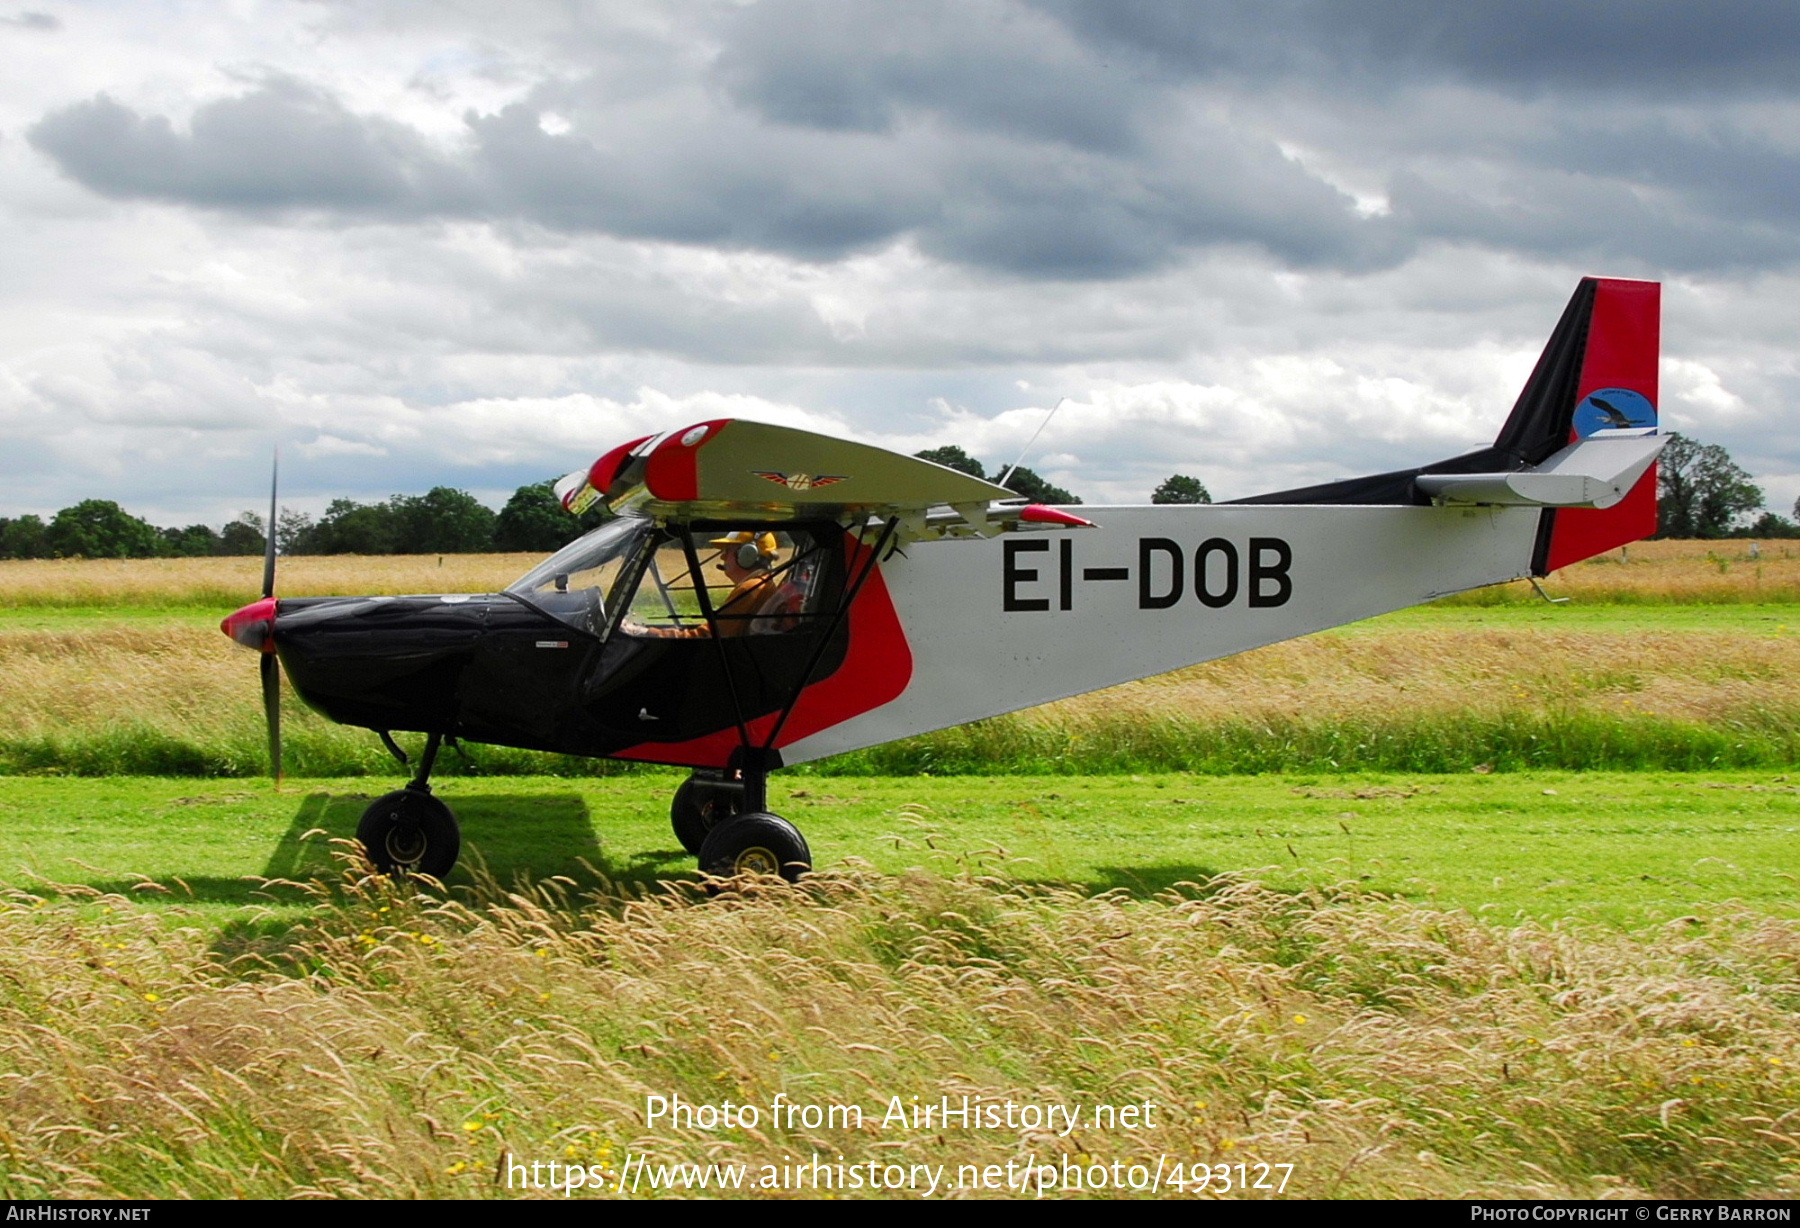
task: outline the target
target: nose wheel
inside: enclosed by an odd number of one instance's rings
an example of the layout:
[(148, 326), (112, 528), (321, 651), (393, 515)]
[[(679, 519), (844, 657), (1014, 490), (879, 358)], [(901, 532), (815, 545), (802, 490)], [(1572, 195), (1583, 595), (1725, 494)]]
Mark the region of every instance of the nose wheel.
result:
[(408, 787), (382, 796), (368, 807), (358, 825), (357, 834), (374, 869), (383, 874), (421, 874), (442, 880), (456, 864), (460, 849), (460, 828), (450, 808), (431, 794)]
[[(380, 797), (365, 810), (356, 832), (375, 871), (385, 874), (419, 874), (443, 880), (455, 865), (460, 851), (460, 829), (452, 810), (432, 794), (429, 777), (445, 735), (430, 733), (414, 778), (406, 787)], [(377, 731), (390, 752), (405, 766), (408, 760), (388, 732)]]

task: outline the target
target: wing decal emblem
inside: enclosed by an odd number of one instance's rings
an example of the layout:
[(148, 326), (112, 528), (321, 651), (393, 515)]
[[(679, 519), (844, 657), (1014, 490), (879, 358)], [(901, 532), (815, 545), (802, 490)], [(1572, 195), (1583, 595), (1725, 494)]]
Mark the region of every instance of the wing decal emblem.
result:
[(832, 485), (847, 479), (847, 475), (815, 475), (800, 473), (788, 474), (777, 471), (754, 471), (757, 476), (795, 491), (800, 491)]

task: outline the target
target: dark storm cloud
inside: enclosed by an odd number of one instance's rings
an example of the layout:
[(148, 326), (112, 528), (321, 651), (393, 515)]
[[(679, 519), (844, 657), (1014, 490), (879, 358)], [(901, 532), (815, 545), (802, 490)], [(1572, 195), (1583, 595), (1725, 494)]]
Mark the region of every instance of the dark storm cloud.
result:
[(1160, 0), (1033, 0), (1035, 7), (1066, 22), (1070, 29), (1180, 74), (1296, 79), (1331, 73), (1339, 87), (1358, 83), (1383, 88), (1426, 80), (1460, 80), (1508, 89), (1615, 90), (1664, 97), (1687, 90), (1729, 94), (1788, 93), (1800, 84), (1800, 7), (1787, 0), (1726, 0), (1701, 6), (1685, 0), (1474, 0), (1450, 5), (1437, 0), (1366, 0), (1352, 5), (1329, 0), (1231, 0), (1204, 6), (1167, 4)]
[(1800, 259), (1800, 218), (1793, 206), (1800, 193), (1800, 159), (1790, 147), (1725, 114), (1661, 113), (1627, 105), (1550, 111), (1529, 131), (1497, 137), (1472, 118), (1466, 125), (1465, 149), (1443, 148), (1410, 158), (1388, 178), (1387, 197), (1396, 223), (1414, 236), (1535, 255), (1603, 261), (1648, 276), (1663, 272), (1746, 272)]
[[(287, 79), (199, 107), (185, 129), (102, 96), (46, 115), (28, 137), (66, 173), (99, 193), (243, 212), (313, 211), (344, 220), (471, 219), (831, 261), (906, 239), (941, 260), (1033, 279), (1118, 279), (1172, 266), (1209, 247), (1257, 248), (1285, 267), (1361, 271), (1394, 266), (1425, 244), (1442, 241), (1674, 269), (1733, 268), (1800, 257), (1800, 219), (1791, 208), (1800, 162), (1705, 99), (1761, 100), (1793, 87), (1800, 58), (1800, 5), (1728, 0), (1700, 18), (1690, 6), (1613, 0), (1575, 6), (1538, 0), (1442, 6), (1417, 0), (1375, 0), (1353, 6), (1305, 0), (1187, 6), (1140, 0), (933, 0), (869, 7), (821, 0), (771, 0), (728, 10), (705, 32), (716, 56), (665, 59), (666, 75), (616, 77), (590, 67), (489, 114), (469, 114), (460, 142), (436, 143), (395, 120), (352, 112), (329, 94)], [(1294, 148), (1324, 148), (1372, 194), (1361, 209)], [(1674, 96), (1698, 100), (1679, 126), (1646, 102)]]
[(1357, 219), (1346, 196), (1307, 174), (1270, 144), (1201, 120), (1157, 132), (1154, 139), (1180, 149), (1136, 158), (996, 135), (913, 126), (891, 135), (757, 122), (740, 114), (713, 115), (709, 123), (668, 122), (653, 134), (639, 131), (546, 132), (537, 107), (521, 103), (468, 120), (469, 144), (455, 153), (431, 149), (418, 134), (387, 119), (357, 116), (317, 91), (284, 80), (198, 109), (186, 134), (103, 96), (53, 113), (30, 129), (29, 140), (75, 179), (108, 196), (157, 198), (231, 210), (329, 210), (357, 217), (444, 216), (526, 220), (555, 229), (779, 252), (824, 261), (913, 234), (924, 249), (960, 263), (1028, 275), (1075, 278), (1121, 276), (1168, 263), (1184, 248), (1220, 244), (1260, 245), (1289, 265), (1365, 265), (1383, 252), (1383, 228)]
[(802, 131), (765, 133), (728, 121), (715, 126), (676, 126), (653, 139), (620, 139), (601, 145), (576, 132), (554, 135), (543, 130), (536, 107), (517, 103), (490, 117), (471, 117), (475, 148), (459, 164), (459, 171), (479, 188), (478, 214), (491, 218), (519, 217), (555, 228), (688, 243), (777, 250), (809, 259), (829, 259), (887, 239), (912, 226), (933, 209), (930, 177), (898, 164), (877, 142), (857, 138), (841, 139)]
[(1397, 254), (1388, 223), (1355, 218), (1347, 198), (1258, 143), (1212, 128), (1187, 131), (1187, 158), (1110, 164), (1064, 158), (1041, 150), (1014, 150), (966, 159), (942, 208), (941, 221), (920, 234), (925, 250), (956, 261), (1064, 276), (1104, 276), (1155, 268), (1181, 249), (1229, 244), (1261, 247), (1289, 266), (1366, 266)]
[(1589, 173), (1679, 193), (1696, 214), (1711, 214), (1786, 227), (1794, 223), (1796, 202), (1800, 202), (1800, 159), (1791, 148), (1776, 148), (1767, 140), (1720, 123), (1708, 123), (1696, 131), (1659, 118), (1626, 118), (1604, 127), (1579, 114), (1558, 124), (1555, 131), (1520, 152), (1542, 164), (1576, 166)]
[(609, 153), (576, 132), (553, 137), (540, 128), (535, 108), (519, 105), (471, 124), (480, 144), (469, 165), (492, 209), (563, 228), (696, 243), (764, 248), (811, 259), (831, 259), (911, 234), (927, 252), (959, 263), (1025, 275), (1078, 278), (1120, 276), (1168, 264), (1182, 249), (1230, 243), (1260, 246), (1288, 265), (1360, 265), (1382, 258), (1385, 228), (1356, 218), (1348, 198), (1305, 172), (1270, 144), (1204, 121), (1144, 134), (1143, 143), (1165, 148), (1133, 155), (984, 132), (912, 124), (890, 134), (807, 126), (755, 124), (736, 114), (709, 126), (672, 128), (656, 142), (611, 141)]
[(97, 192), (116, 198), (147, 197), (214, 207), (247, 210), (305, 208), (369, 211), (409, 204), (424, 190), (443, 192), (438, 167), (415, 132), (389, 120), (354, 115), (330, 98), (292, 81), (273, 81), (248, 94), (211, 103), (195, 112), (189, 133), (178, 133), (166, 117), (144, 117), (104, 95), (50, 114), (29, 130), (29, 140), (73, 177)]
[(1131, 72), (1114, 72), (1052, 23), (1025, 10), (999, 4), (938, 0), (906, 5), (856, 6), (832, 0), (795, 0), (791, 3), (753, 5), (743, 10), (732, 25), (714, 73), (736, 100), (779, 122), (820, 128), (889, 132), (906, 117), (924, 114), (946, 118), (959, 128), (1115, 152), (1134, 144), (1139, 112), (1150, 92)]
[(1447, 186), (1407, 172), (1396, 177), (1390, 195), (1395, 212), (1416, 230), (1444, 240), (1550, 257), (1604, 262), (1613, 272), (1650, 276), (1672, 271), (1754, 269), (1800, 257), (1800, 237), (1791, 225), (1782, 228), (1736, 224), (1725, 230), (1712, 218), (1667, 203), (1651, 202), (1622, 182), (1523, 168), (1515, 173), (1504, 196)]
[(1347, 6), (1317, 0), (1304, 6), (1304, 20), (1338, 55), (1376, 66), (1394, 65), (1418, 72), (1445, 71), (1504, 86), (1536, 86), (1578, 91), (1597, 87), (1666, 96), (1677, 89), (1734, 93), (1792, 90), (1800, 81), (1800, 8), (1786, 0), (1729, 0), (1701, 5), (1682, 0), (1594, 0), (1576, 5), (1564, 0), (1495, 0), (1447, 5), (1428, 0), (1379, 0)]

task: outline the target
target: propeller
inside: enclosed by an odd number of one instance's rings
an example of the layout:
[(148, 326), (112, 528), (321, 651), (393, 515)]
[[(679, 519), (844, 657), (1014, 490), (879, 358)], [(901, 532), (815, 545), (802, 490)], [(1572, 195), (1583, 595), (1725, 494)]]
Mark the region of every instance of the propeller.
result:
[(234, 641), (261, 653), (260, 674), (271, 774), (279, 783), (282, 769), (280, 726), (280, 662), (275, 652), (274, 627), (278, 605), (274, 595), (276, 556), (276, 529), (279, 455), (277, 450), (272, 469), (270, 511), (267, 527), (261, 599), (233, 613), (222, 621), (221, 630)]

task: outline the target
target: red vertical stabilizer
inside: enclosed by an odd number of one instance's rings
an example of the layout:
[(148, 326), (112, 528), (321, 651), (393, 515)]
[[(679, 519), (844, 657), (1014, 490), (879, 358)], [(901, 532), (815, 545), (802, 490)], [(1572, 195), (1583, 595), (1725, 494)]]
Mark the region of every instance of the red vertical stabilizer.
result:
[[(1569, 442), (1583, 437), (1596, 426), (1610, 424), (1595, 413), (1624, 414), (1633, 426), (1656, 425), (1660, 341), (1660, 287), (1659, 283), (1597, 278)], [(1657, 530), (1657, 468), (1653, 465), (1624, 500), (1608, 509), (1561, 509), (1547, 514), (1548, 532), (1536, 569), (1541, 575), (1652, 535)], [(1642, 421), (1647, 407), (1650, 421)]]

